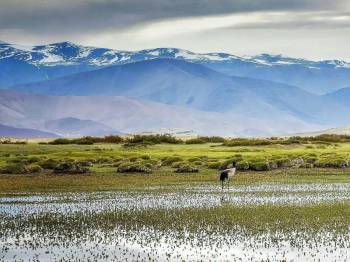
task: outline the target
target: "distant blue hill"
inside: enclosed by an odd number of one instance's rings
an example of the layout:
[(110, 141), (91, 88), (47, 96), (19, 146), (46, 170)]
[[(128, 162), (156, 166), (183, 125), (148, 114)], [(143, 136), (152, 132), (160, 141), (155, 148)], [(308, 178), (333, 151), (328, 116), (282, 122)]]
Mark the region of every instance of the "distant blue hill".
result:
[(261, 135), (268, 136), (274, 135), (318, 130), (327, 128), (326, 126), (307, 123), (287, 113), (280, 115), (268, 116), (268, 118), (254, 117), (245, 114), (230, 112), (217, 113), (204, 111), (160, 103), (153, 102), (122, 96), (51, 96), (21, 93), (7, 90), (0, 90), (0, 122), (9, 125), (18, 125), (45, 130), (52, 132), (57, 132), (63, 136), (70, 135), (74, 132), (75, 136), (82, 132), (91, 134), (97, 130), (101, 130), (101, 126), (107, 126), (124, 133), (163, 130), (161, 131), (178, 129), (191, 130), (195, 133), (203, 135), (248, 136), (257, 136)]
[(159, 48), (132, 52), (82, 46), (69, 42), (64, 42), (38, 46), (22, 46), (0, 42), (0, 88), (6, 88), (15, 85), (38, 81), (48, 80), (81, 72), (94, 70), (114, 65), (119, 65), (159, 58), (169, 58), (187, 61), (203, 65), (220, 72), (230, 75), (269, 80), (297, 86), (312, 93), (323, 94), (337, 90), (350, 85), (350, 63), (336, 60), (322, 61), (314, 61), (266, 54), (250, 57), (243, 57), (222, 53), (214, 53), (200, 54), (176, 48)]
[(341, 103), (345, 105), (346, 106), (350, 107), (350, 87), (346, 87), (348, 88), (345, 88), (338, 90), (334, 92), (329, 93), (323, 96), (328, 98)]
[(23, 138), (54, 138), (59, 137), (59, 136), (53, 133), (32, 129), (22, 128), (17, 128), (10, 126), (0, 124), (0, 137), (4, 137)]
[(154, 59), (123, 65), (112, 66), (97, 70), (81, 73), (47, 81), (17, 86), (12, 89), (22, 92), (39, 93), (47, 95), (70, 96), (126, 96), (149, 100), (162, 103), (192, 108), (205, 111), (229, 113), (236, 113), (244, 116), (275, 119), (280, 119), (287, 116), (292, 116), (304, 121), (319, 124), (343, 124), (350, 121), (350, 108), (326, 96), (319, 96), (303, 90), (297, 87), (260, 79), (228, 76), (198, 64), (174, 59)]

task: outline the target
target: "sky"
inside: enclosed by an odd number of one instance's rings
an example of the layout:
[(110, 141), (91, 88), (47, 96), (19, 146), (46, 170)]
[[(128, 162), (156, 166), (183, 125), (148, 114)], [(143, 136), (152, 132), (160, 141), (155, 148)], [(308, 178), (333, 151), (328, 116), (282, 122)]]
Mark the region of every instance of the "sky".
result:
[(225, 52), (237, 55), (253, 55), (263, 53), (279, 54), (316, 60), (331, 59), (350, 60), (350, 0), (0, 0), (0, 40), (7, 42), (26, 45), (44, 44), (65, 41), (70, 41), (84, 45), (104, 47), (122, 50), (136, 50), (160, 47), (175, 47), (200, 52)]

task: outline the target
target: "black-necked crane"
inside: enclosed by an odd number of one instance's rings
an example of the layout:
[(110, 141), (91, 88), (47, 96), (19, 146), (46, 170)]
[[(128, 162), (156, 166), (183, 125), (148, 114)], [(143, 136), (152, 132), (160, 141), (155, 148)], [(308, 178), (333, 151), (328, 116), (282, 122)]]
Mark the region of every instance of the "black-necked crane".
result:
[(233, 178), (236, 172), (235, 162), (234, 164), (233, 162), (233, 167), (231, 168), (226, 169), (221, 171), (221, 172), (219, 176), (220, 182), (221, 180), (222, 189), (224, 189), (224, 183), (226, 179), (228, 183), (228, 188), (229, 186), (229, 182), (231, 178)]

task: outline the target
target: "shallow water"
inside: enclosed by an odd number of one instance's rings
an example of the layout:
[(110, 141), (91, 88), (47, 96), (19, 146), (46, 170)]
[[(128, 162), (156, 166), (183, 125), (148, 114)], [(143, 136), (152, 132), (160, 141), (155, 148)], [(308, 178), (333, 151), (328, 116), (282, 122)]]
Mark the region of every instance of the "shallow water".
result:
[(276, 205), (297, 204), (316, 204), (326, 202), (350, 201), (350, 184), (275, 184), (253, 185), (244, 186), (242, 185), (233, 185), (223, 190), (217, 185), (207, 184), (209, 185), (199, 185), (190, 187), (184, 186), (153, 187), (143, 191), (138, 190), (124, 192), (126, 191), (75, 193), (61, 193), (0, 196), (0, 214), (13, 215), (27, 215), (45, 213), (67, 213), (94, 210), (96, 212), (100, 212), (130, 209), (143, 209), (156, 208), (161, 209), (184, 208), (191, 207), (196, 208), (215, 207), (223, 204), (248, 205), (261, 205), (272, 204)]
[(350, 234), (335, 235), (325, 229), (312, 236), (305, 232), (286, 233), (265, 231), (260, 234), (251, 235), (239, 226), (223, 231), (212, 231), (204, 227), (198, 232), (176, 232), (156, 229), (144, 226), (141, 221), (138, 227), (127, 230), (116, 225), (111, 225), (110, 229), (106, 231), (88, 228), (78, 234), (69, 235), (60, 231), (59, 225), (52, 225), (52, 231), (43, 233), (35, 228), (25, 226), (26, 221), (40, 219), (46, 223), (42, 217), (48, 214), (53, 216), (58, 215), (74, 216), (74, 214), (114, 212), (155, 209), (167, 210), (188, 208), (207, 208), (230, 204), (241, 206), (258, 205), (312, 205), (322, 203), (336, 203), (350, 200), (350, 184), (272, 184), (250, 185), (232, 185), (222, 191), (219, 185), (203, 184), (205, 185), (153, 187), (128, 191), (76, 193), (65, 193), (6, 195), (0, 196), (0, 214), (4, 220), (0, 222), (0, 230), (7, 220), (15, 222), (11, 231), (0, 232), (0, 261), (79, 261), (83, 260), (100, 261), (112, 260), (121, 261), (183, 261), (282, 261), (345, 261), (350, 255)]

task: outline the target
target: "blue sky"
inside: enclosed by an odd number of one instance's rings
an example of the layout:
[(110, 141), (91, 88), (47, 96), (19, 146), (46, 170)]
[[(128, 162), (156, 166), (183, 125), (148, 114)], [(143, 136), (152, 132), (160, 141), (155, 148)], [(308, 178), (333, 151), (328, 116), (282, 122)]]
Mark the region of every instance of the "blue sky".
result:
[(350, 1), (345, 0), (212, 0), (75, 0), (0, 0), (0, 40), (22, 44), (41, 44), (68, 40), (82, 44), (120, 49), (133, 50), (158, 47), (177, 47), (200, 52), (217, 51), (227, 52), (239, 55), (251, 55), (261, 53), (270, 53), (315, 59), (344, 59), (350, 61)]

